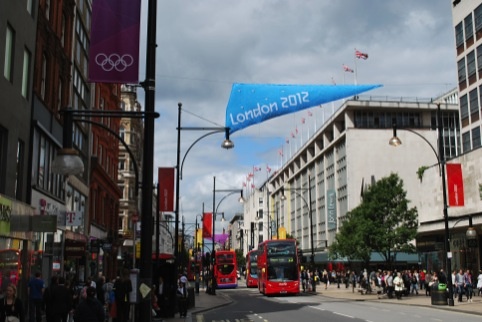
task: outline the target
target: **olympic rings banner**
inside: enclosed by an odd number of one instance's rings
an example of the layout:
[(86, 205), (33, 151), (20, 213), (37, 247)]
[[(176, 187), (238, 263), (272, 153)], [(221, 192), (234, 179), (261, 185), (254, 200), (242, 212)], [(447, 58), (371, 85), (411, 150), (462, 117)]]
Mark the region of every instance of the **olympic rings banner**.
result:
[(243, 84), (235, 83), (232, 87), (229, 101), (226, 110), (226, 115), (225, 126), (229, 128), (231, 133), (249, 126), (263, 122), (272, 118), (291, 113), (351, 96), (376, 88), (383, 86), (381, 85), (290, 85), (268, 84)]
[(93, 82), (116, 83), (128, 83), (137, 84), (139, 76), (139, 54), (140, 22), (141, 0), (94, 0), (92, 10), (92, 18), (89, 60), (89, 80)]

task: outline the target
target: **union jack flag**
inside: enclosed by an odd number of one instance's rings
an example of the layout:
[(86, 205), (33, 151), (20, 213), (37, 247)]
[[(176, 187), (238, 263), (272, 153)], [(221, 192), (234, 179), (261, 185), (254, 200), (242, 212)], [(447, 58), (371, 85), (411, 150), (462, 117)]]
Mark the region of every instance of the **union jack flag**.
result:
[(355, 73), (354, 72), (354, 70), (349, 67), (348, 66), (343, 64), (344, 65), (342, 65), (345, 72)]
[(368, 54), (355, 49), (355, 57), (359, 59), (364, 59), (364, 60), (368, 59)]

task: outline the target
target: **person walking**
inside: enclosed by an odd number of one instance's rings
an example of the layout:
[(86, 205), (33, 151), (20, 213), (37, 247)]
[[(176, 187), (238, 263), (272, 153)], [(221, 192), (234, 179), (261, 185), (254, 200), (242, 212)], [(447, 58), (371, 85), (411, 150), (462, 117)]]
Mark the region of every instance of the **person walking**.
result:
[(53, 285), (50, 296), (52, 307), (51, 311), (52, 317), (52, 322), (68, 322), (67, 318), (69, 313), (73, 306), (72, 300), (73, 300), (71, 293), (65, 284), (65, 277), (59, 277), (57, 285)]
[(472, 278), (471, 270), (467, 269), (464, 275), (464, 283), (465, 291), (464, 289), (467, 298), (467, 302), (472, 302), (473, 289)]
[(0, 301), (0, 317), (4, 318), (5, 316), (5, 321), (20, 322), (25, 322), (23, 309), (22, 302), (17, 296), (17, 290), (15, 284), (9, 284), (4, 290), (4, 297), (2, 301)]
[(404, 283), (401, 272), (397, 272), (397, 276), (395, 277), (393, 281), (396, 298), (399, 300), (401, 300), (403, 291), (404, 291)]
[(463, 302), (462, 297), (464, 293), (465, 288), (464, 284), (465, 284), (464, 274), (462, 269), (460, 269), (458, 273), (455, 276), (455, 284), (456, 290), (458, 297), (458, 302)]
[(42, 315), (43, 295), (45, 288), (45, 284), (41, 277), (41, 272), (36, 272), (34, 277), (29, 281), (28, 286), (29, 308), (29, 322), (42, 322)]
[(131, 281), (129, 277), (129, 270), (124, 268), (121, 278), (117, 279), (114, 285), (114, 289), (116, 305), (117, 315), (117, 322), (126, 322), (129, 320), (130, 310), (130, 300), (129, 302), (130, 293), (132, 290), (132, 285)]
[(58, 283), (58, 277), (59, 276), (55, 275), (51, 277), (50, 283), (45, 289), (43, 293), (43, 307), (45, 310), (46, 321), (49, 322), (54, 322), (53, 315), (53, 307), (54, 305), (52, 301), (52, 293), (53, 289)]
[(479, 269), (479, 274), (477, 278), (477, 287), (478, 291), (477, 295), (480, 296), (482, 293), (482, 268), (480, 271)]
[(187, 291), (185, 283), (179, 281), (177, 292), (178, 304), (178, 306), (180, 317), (186, 317), (187, 313)]
[(104, 322), (105, 318), (104, 309), (101, 304), (96, 298), (96, 288), (92, 287), (88, 287), (86, 290), (86, 297), (84, 301), (80, 302), (74, 313), (74, 322)]

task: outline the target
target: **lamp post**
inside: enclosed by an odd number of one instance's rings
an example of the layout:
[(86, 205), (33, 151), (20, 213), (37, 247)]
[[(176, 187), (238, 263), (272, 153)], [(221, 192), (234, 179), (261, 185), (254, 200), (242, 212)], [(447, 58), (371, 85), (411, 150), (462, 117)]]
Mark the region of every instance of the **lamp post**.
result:
[[(286, 200), (286, 196), (284, 195), (284, 191), (292, 191), (302, 199), (308, 207), (310, 224), (310, 240), (311, 250), (310, 263), (313, 273), (315, 268), (315, 264), (314, 257), (315, 259), (314, 248), (313, 223), (312, 212), (311, 182), (311, 178), (312, 177), (308, 176), (308, 188), (287, 188), (281, 187), (281, 200)], [(307, 200), (297, 191), (308, 191), (309, 197), (309, 202), (305, 201)], [(316, 283), (313, 275), (312, 286), (313, 292), (316, 292)]]
[[(175, 252), (176, 264), (178, 259), (178, 234), (179, 228), (178, 224), (179, 220), (180, 180), (182, 179), (182, 171), (185, 159), (187, 155), (194, 145), (201, 140), (206, 137), (213, 134), (223, 132), (225, 133), (225, 139), (222, 144), (221, 147), (225, 149), (230, 149), (234, 147), (234, 143), (229, 139), (229, 128), (225, 127), (181, 127), (181, 121), (182, 103), (178, 103), (177, 143), (176, 184), (176, 189), (175, 232)], [(181, 130), (192, 131), (209, 131), (209, 132), (200, 137), (192, 143), (185, 153), (181, 164), (181, 153), (180, 149), (181, 141)], [(177, 270), (177, 263), (176, 268)]]
[[(216, 284), (214, 283), (216, 282), (214, 274), (215, 257), (213, 256), (215, 249), (215, 229), (216, 213), (219, 206), (224, 199), (229, 196), (235, 193), (240, 193), (240, 198), (237, 200), (242, 203), (244, 202), (243, 193), (243, 189), (226, 189), (216, 190), (216, 178), (214, 175), (213, 180), (213, 203), (212, 208), (213, 212), (212, 217), (213, 215), (212, 236), (212, 248), (211, 255), (213, 267), (211, 277), (212, 284), (211, 295), (215, 295)], [(216, 192), (228, 192), (228, 194), (223, 197), (219, 202), (216, 207)]]
[[(450, 251), (450, 240), (449, 221), (448, 212), (447, 195), (446, 184), (445, 163), (446, 165), (444, 146), (443, 133), (442, 135), (443, 127), (440, 105), (438, 102), (436, 113), (438, 137), (438, 154), (433, 146), (427, 139), (417, 132), (410, 129), (403, 129), (416, 135), (423, 139), (430, 147), (436, 156), (440, 174), (442, 181), (443, 207), (444, 229), (444, 249), (446, 260), (446, 266), (445, 268), (447, 277), (448, 297), (448, 306), (454, 306), (453, 291), (451, 273), (451, 259), (452, 255)], [(389, 144), (395, 147), (402, 144), (400, 139), (397, 136), (396, 129), (396, 123), (393, 126), (393, 137), (390, 139)]]

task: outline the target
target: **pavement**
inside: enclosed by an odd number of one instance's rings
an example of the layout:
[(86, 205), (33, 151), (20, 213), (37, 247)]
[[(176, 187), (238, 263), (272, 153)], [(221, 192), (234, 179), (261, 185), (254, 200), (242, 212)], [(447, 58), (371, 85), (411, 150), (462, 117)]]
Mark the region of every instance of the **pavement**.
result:
[[(431, 297), (425, 295), (425, 290), (419, 291), (419, 295), (413, 295), (405, 296), (400, 300), (387, 298), (373, 293), (363, 294), (356, 289), (353, 292), (351, 288), (345, 288), (344, 284), (337, 288), (337, 285), (331, 285), (324, 289), (324, 285), (317, 285), (316, 292), (301, 292), (300, 296), (314, 296), (319, 297), (321, 303), (324, 297), (336, 299), (342, 299), (348, 301), (369, 301), (387, 303), (402, 305), (408, 305), (424, 307), (430, 307), (435, 309), (455, 311), (482, 316), (482, 296), (473, 296), (472, 301), (468, 303), (464, 295), (463, 302), (459, 303), (455, 300), (454, 306), (442, 305), (432, 305)], [(202, 288), (199, 294), (195, 294), (195, 307), (188, 310), (188, 314), (186, 318), (180, 318), (178, 313), (175, 318), (166, 318), (162, 320), (154, 320), (152, 321), (175, 322), (181, 322), (192, 321), (192, 316), (216, 308), (230, 304), (232, 301), (226, 293), (218, 290), (215, 295), (209, 295)], [(238, 287), (241, 288), (245, 287), (244, 281), (241, 281)]]

